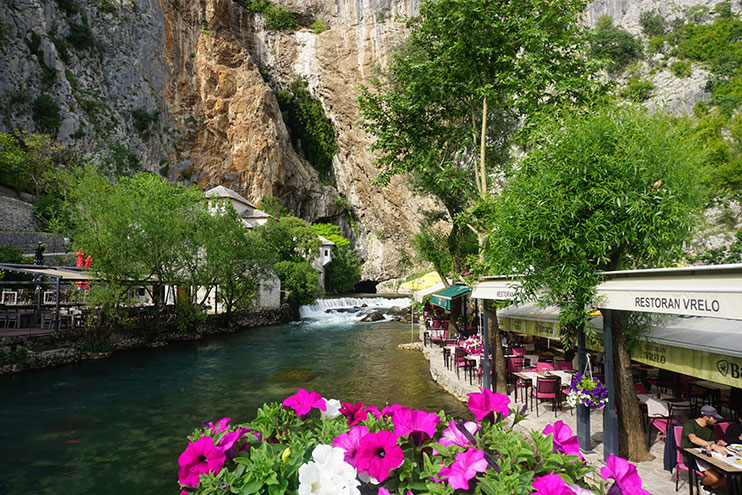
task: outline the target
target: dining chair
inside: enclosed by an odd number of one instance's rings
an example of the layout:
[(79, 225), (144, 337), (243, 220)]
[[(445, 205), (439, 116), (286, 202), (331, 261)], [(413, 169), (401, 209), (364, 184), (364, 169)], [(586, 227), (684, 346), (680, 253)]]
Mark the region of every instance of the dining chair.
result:
[(457, 378), (461, 379), (460, 378), (459, 370), (464, 367), (464, 377), (466, 380), (466, 374), (469, 367), (469, 363), (475, 363), (466, 358), (466, 351), (461, 347), (456, 347), (454, 351), (453, 364), (456, 368)]
[(535, 399), (537, 418), (539, 414), (538, 407), (540, 400), (547, 399), (553, 400), (553, 407), (555, 414), (555, 418), (557, 415), (557, 405), (559, 400), (560, 388), (560, 380), (558, 377), (548, 378), (544, 378), (538, 377), (537, 379), (536, 388), (533, 393)]
[(714, 431), (717, 441), (719, 440), (723, 440), (727, 430), (729, 426), (733, 422), (720, 422), (715, 424), (714, 425)]
[(526, 349), (523, 347), (513, 347), (511, 350), (511, 354), (515, 355), (519, 355), (522, 356), (526, 354)]
[[(685, 459), (682, 453), (681, 441), (683, 425), (673, 425), (673, 433), (675, 441), (676, 457), (675, 475), (676, 487), (675, 489), (677, 493), (679, 488), (680, 470), (685, 470), (688, 474), (689, 480), (689, 484), (691, 477), (689, 466), (685, 464)], [(700, 480), (704, 475), (702, 471), (695, 470), (696, 480)], [(696, 490), (698, 493), (698, 486), (696, 486)]]
[(556, 363), (556, 370), (560, 371), (563, 370), (571, 370), (573, 369), (573, 365), (570, 361), (562, 360), (557, 360)]
[(539, 372), (550, 371), (554, 371), (554, 365), (550, 363), (546, 362), (538, 361), (536, 367), (537, 371)]

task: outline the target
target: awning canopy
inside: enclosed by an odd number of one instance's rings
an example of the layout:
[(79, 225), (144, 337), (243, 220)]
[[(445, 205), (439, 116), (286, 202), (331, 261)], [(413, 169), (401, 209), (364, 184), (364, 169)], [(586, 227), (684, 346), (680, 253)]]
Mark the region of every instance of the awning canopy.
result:
[(597, 286), (596, 307), (619, 310), (724, 318), (742, 319), (742, 264), (723, 265), (607, 272), (603, 274), (605, 280)]
[(34, 275), (51, 278), (59, 279), (62, 281), (87, 281), (95, 278), (91, 272), (83, 269), (71, 267), (50, 267), (34, 265), (8, 264), (0, 264), (0, 270)]
[(442, 282), (440, 275), (437, 272), (433, 271), (422, 276), (406, 282), (400, 285), (400, 289), (412, 292), (425, 289), (433, 286), (437, 284)]
[(462, 297), (470, 292), (471, 288), (463, 284), (459, 284), (441, 290), (433, 294), (431, 300), (431, 304), (438, 306), (446, 310), (450, 310), (452, 300), (457, 298)]
[[(632, 360), (652, 366), (736, 387), (742, 388), (742, 321), (730, 319), (669, 315), (650, 326), (645, 338), (630, 352)], [(560, 310), (556, 306), (540, 307), (535, 303), (527, 303), (520, 305), (515, 305), (498, 311), (498, 320), (502, 329), (553, 339), (562, 338), (556, 328)], [(590, 319), (588, 324), (601, 342), (603, 327), (602, 316)]]
[(414, 299), (419, 303), (422, 303), (423, 299), (427, 296), (431, 294), (435, 293), (445, 288), (447, 286), (443, 282), (439, 282), (434, 285), (414, 292), (413, 295)]
[(511, 278), (507, 277), (486, 277), (481, 279), (478, 283), (474, 285), (472, 293), (472, 298), (478, 299), (497, 300), (512, 300), (516, 298), (517, 290), (520, 284)]

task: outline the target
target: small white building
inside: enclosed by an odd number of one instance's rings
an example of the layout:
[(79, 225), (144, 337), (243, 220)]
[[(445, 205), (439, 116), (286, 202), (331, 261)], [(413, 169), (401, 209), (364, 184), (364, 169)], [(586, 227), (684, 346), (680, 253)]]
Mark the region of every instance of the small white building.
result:
[(324, 291), (325, 288), (325, 268), (332, 260), (332, 249), (336, 244), (320, 235), (318, 237), (322, 243), (319, 256), (312, 262), (313, 269), (318, 270), (319, 282)]
[(242, 223), (246, 228), (251, 229), (257, 226), (264, 225), (272, 216), (265, 212), (259, 209), (252, 203), (233, 190), (224, 186), (220, 185), (208, 190), (204, 194), (209, 200), (211, 208), (219, 208), (230, 203), (237, 213), (242, 219)]

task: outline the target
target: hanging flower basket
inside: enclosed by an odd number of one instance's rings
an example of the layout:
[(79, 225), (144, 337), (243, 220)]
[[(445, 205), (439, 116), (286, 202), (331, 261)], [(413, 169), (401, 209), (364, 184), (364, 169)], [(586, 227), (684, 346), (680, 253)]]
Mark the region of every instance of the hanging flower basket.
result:
[(570, 390), (567, 396), (567, 402), (572, 406), (581, 404), (598, 409), (604, 407), (607, 401), (607, 391), (604, 385), (597, 379), (593, 377), (591, 373), (580, 374), (576, 373), (572, 380)]

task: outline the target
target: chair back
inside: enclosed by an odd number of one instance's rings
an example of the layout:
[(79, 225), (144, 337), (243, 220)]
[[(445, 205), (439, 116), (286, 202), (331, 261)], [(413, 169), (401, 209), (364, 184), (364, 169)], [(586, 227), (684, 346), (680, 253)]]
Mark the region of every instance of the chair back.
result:
[(522, 347), (513, 347), (511, 350), (511, 354), (522, 356), (524, 356), (526, 353), (526, 349)]
[(445, 330), (448, 330), (449, 325), (449, 321), (448, 320), (445, 320), (441, 321), (442, 328)]
[(556, 369), (557, 371), (564, 370), (571, 370), (572, 368), (572, 363), (569, 361), (556, 360)]
[(543, 362), (539, 361), (537, 364), (536, 368), (538, 372), (549, 371), (554, 371), (554, 367), (553, 364), (547, 362)]
[(523, 367), (523, 356), (517, 356), (519, 357), (508, 358), (507, 365), (507, 369), (509, 373), (512, 373), (521, 371)]
[(555, 398), (559, 391), (560, 383), (560, 379), (557, 377), (549, 378), (545, 378), (537, 377), (536, 396), (538, 398)]
[(634, 383), (635, 390), (637, 394), (646, 394), (646, 388), (644, 384), (642, 383)]
[(676, 462), (681, 469), (688, 471), (688, 469), (684, 462), (684, 460), (681, 449), (681, 442), (683, 425), (673, 425), (673, 433), (675, 442), (676, 450)]
[(441, 320), (439, 319), (434, 319), (436, 318), (432, 319), (431, 328), (434, 329), (440, 329), (441, 327)]
[(719, 422), (714, 425), (714, 429), (715, 435), (717, 440), (723, 440), (724, 437), (728, 428), (731, 423), (732, 422)]

